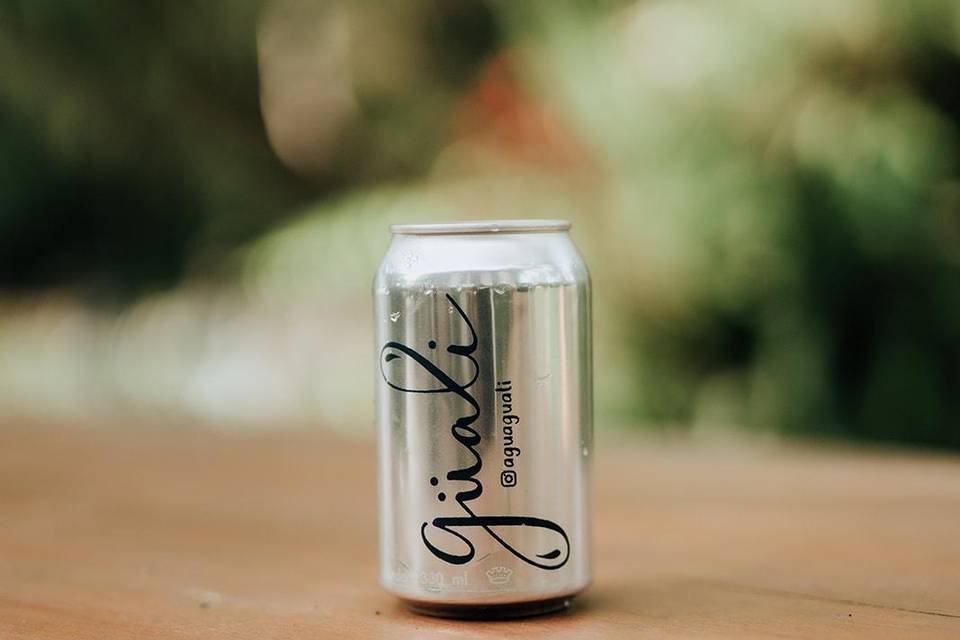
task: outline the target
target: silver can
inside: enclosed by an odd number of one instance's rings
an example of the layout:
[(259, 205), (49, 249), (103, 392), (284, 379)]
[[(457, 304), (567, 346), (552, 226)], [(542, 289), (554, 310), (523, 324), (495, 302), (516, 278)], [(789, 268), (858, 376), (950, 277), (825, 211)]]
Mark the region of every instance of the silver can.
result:
[(569, 222), (546, 220), (506, 221), (392, 226), (393, 239), (374, 282), (377, 345), (376, 388), (379, 454), (380, 575), (383, 586), (421, 613), (459, 617), (505, 617), (536, 614), (564, 608), (591, 580), (590, 501), (590, 455), (592, 447), (592, 364), (590, 283), (587, 270), (568, 234)]

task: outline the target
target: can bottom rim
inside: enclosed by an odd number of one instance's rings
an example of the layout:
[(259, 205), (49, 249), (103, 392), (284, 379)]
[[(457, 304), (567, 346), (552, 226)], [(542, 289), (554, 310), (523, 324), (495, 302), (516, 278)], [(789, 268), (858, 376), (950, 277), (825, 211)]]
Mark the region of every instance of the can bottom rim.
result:
[(536, 616), (559, 612), (567, 609), (577, 594), (572, 594), (531, 601), (493, 604), (461, 604), (441, 603), (417, 600), (401, 597), (403, 604), (410, 610), (419, 614), (436, 617), (466, 619), (505, 619)]

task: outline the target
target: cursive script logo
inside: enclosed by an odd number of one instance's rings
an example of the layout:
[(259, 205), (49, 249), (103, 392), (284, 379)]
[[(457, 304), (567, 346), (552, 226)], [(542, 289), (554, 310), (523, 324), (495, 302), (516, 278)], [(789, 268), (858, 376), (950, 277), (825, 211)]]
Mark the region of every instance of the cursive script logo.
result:
[[(469, 344), (449, 344), (445, 350), (453, 356), (465, 359), (471, 372), (468, 380), (458, 381), (434, 362), (410, 346), (392, 340), (383, 345), (379, 355), (379, 370), (386, 384), (400, 392), (423, 394), (450, 394), (463, 403), (468, 412), (457, 419), (450, 427), (451, 437), (470, 454), (473, 462), (465, 467), (448, 471), (445, 476), (448, 481), (466, 483), (467, 487), (457, 492), (454, 498), (465, 515), (450, 517), (437, 517), (421, 524), (421, 537), (424, 544), (436, 557), (451, 564), (460, 565), (471, 561), (475, 555), (475, 547), (469, 536), (471, 532), (484, 531), (506, 550), (528, 564), (546, 570), (558, 569), (566, 564), (570, 554), (569, 539), (562, 527), (552, 521), (531, 516), (477, 515), (468, 504), (482, 496), (483, 486), (477, 475), (482, 469), (483, 461), (477, 449), (483, 438), (473, 426), (481, 416), (481, 407), (470, 390), (480, 375), (480, 367), (474, 355), (478, 347), (477, 334), (472, 322), (449, 293), (446, 297), (469, 331)], [(555, 533), (554, 539), (563, 543), (541, 553), (521, 551), (502, 538), (503, 529), (528, 528)], [(403, 362), (426, 373), (428, 382), (421, 389), (408, 385), (405, 371), (399, 371), (395, 365)], [(432, 339), (426, 344), (431, 351), (437, 349), (437, 343)], [(442, 502), (446, 500), (446, 493), (440, 492), (436, 498)], [(430, 477), (430, 485), (438, 486), (438, 477)], [(530, 536), (540, 541), (544, 536)]]

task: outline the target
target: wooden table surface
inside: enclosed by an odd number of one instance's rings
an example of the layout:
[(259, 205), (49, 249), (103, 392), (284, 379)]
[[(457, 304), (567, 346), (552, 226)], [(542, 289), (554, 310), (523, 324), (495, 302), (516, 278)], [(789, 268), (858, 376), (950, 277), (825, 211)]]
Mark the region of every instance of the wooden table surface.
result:
[(519, 621), (479, 623), (431, 619), (406, 612), (376, 584), (375, 468), (372, 443), (319, 433), (291, 433), (238, 437), (181, 428), (82, 429), (8, 425), (0, 428), (0, 638), (62, 639), (149, 638), (508, 638), (550, 634), (550, 638), (771, 637), (960, 638), (960, 458), (945, 455), (803, 449), (715, 449), (606, 437), (597, 443), (596, 578), (593, 588), (566, 613)]

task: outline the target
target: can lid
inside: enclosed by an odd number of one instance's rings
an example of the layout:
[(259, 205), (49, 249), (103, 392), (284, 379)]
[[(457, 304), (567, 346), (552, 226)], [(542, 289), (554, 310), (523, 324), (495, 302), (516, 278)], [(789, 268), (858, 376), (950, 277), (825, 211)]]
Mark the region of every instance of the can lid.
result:
[(470, 221), (443, 223), (419, 224), (404, 224), (390, 225), (391, 232), (396, 235), (452, 235), (475, 234), (556, 232), (568, 230), (571, 225), (570, 221), (554, 219), (513, 219), (506, 220)]

